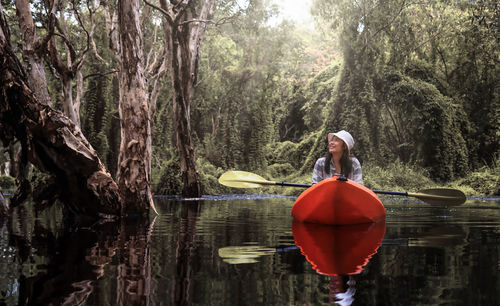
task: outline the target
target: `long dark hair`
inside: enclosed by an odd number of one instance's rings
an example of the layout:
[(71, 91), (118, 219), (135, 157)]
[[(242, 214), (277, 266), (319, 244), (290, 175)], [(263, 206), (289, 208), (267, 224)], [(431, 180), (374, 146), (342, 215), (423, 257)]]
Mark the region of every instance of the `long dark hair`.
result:
[[(341, 172), (343, 176), (347, 177), (351, 174), (352, 170), (352, 161), (350, 158), (349, 151), (346, 144), (343, 141), (343, 153), (340, 160)], [(332, 158), (332, 154), (328, 151), (325, 157), (324, 172), (330, 174), (330, 166)]]

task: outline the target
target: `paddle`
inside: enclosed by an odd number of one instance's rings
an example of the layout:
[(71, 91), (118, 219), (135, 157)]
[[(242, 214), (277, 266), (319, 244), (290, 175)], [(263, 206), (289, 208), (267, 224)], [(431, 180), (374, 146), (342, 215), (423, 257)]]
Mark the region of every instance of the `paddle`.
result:
[[(282, 253), (300, 251), (300, 247), (295, 245), (271, 248), (272, 247), (265, 247), (257, 245), (245, 245), (241, 246), (227, 246), (218, 249), (218, 254), (224, 261), (232, 264), (251, 263), (257, 262), (259, 257), (267, 255), (272, 255), (276, 253)], [(382, 246), (394, 246), (417, 247), (443, 247), (457, 242), (452, 239), (445, 238), (439, 237), (417, 238), (384, 238), (381, 243)]]
[[(374, 193), (415, 197), (427, 203), (435, 205), (456, 206), (463, 204), (466, 200), (465, 194), (459, 190), (448, 188), (434, 188), (421, 190), (417, 193), (376, 190), (372, 190)], [(258, 175), (250, 172), (242, 171), (228, 171), (220, 176), (219, 183), (226, 186), (238, 188), (256, 188), (271, 185), (299, 187), (307, 188), (313, 186), (309, 184), (304, 184), (269, 181)]]

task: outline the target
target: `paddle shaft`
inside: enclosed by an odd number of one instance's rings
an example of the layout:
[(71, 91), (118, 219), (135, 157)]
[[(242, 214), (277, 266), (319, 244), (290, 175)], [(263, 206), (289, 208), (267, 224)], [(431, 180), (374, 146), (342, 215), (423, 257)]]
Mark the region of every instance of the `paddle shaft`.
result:
[(456, 199), (456, 197), (451, 196), (439, 195), (420, 193), (399, 192), (393, 191), (375, 190), (371, 190), (375, 193), (393, 195), (406, 196), (415, 197), (423, 200), (424, 199), (425, 199), (445, 200), (450, 199)]
[[(446, 205), (451, 206), (463, 204), (466, 200), (466, 197), (464, 193), (456, 189), (444, 188), (435, 188), (423, 190), (417, 193), (391, 191), (379, 190), (372, 190), (374, 193), (391, 195), (415, 197), (427, 203), (438, 205)], [(261, 186), (272, 185), (308, 188), (314, 185), (308, 184), (281, 182), (269, 181), (260, 176), (250, 172), (240, 171), (228, 171), (219, 177), (219, 182), (224, 185), (237, 188), (256, 188)], [(348, 180), (344, 177), (339, 175), (338, 180), (344, 181)]]
[[(395, 191), (375, 190), (371, 190), (375, 193), (380, 194), (394, 195), (401, 196), (408, 196), (420, 198), (440, 199), (447, 199), (452, 197), (435, 195), (430, 195), (419, 193), (399, 192)], [(310, 184), (301, 184), (297, 183), (281, 182), (271, 182), (275, 185), (283, 186), (300, 187), (305, 187), (307, 188), (313, 186)]]
[[(412, 196), (413, 194), (406, 192), (387, 191), (381, 190), (371, 190), (375, 193), (382, 194), (394, 195), (407, 196)], [(312, 186), (314, 185), (308, 184), (303, 184), (284, 182), (271, 182), (275, 185), (283, 186), (300, 187), (305, 187), (307, 188)]]
[(384, 194), (393, 195), (408, 196), (411, 195), (407, 192), (400, 192), (392, 191), (376, 190), (371, 190), (375, 193)]
[[(382, 246), (409, 246), (411, 238), (384, 238), (381, 243)], [(284, 247), (277, 247), (276, 246), (275, 251), (280, 253), (287, 252), (291, 252), (295, 251), (300, 250), (300, 247), (296, 246), (286, 246)]]
[(282, 186), (299, 187), (303, 187), (308, 188), (312, 186), (311, 184), (292, 183), (286, 182), (279, 182), (263, 180), (242, 179), (240, 180), (236, 179), (230, 180), (234, 182), (250, 183), (262, 185), (277, 185)]
[(274, 182), (275, 185), (283, 186), (300, 187), (305, 187), (307, 188), (313, 186), (310, 184), (303, 184), (297, 183), (281, 182)]
[[(424, 201), (432, 200), (439, 201), (452, 201), (457, 199), (456, 196), (440, 195), (422, 193), (400, 192), (394, 191), (376, 190), (372, 190), (374, 193), (401, 196), (408, 196), (417, 198)], [(271, 182), (277, 185), (284, 186), (301, 187), (305, 187), (307, 188), (313, 186), (309, 184), (303, 184), (283, 182)]]

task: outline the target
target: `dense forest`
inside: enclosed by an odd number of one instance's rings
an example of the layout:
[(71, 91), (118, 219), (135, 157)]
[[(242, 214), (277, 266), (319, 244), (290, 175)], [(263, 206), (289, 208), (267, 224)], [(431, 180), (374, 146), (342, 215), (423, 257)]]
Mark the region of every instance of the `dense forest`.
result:
[[(94, 149), (124, 196), (141, 189), (146, 204), (151, 194), (182, 194), (190, 196), (235, 192), (218, 184), (217, 179), (224, 171), (231, 169), (252, 171), (271, 179), (309, 183), (315, 160), (326, 153), (326, 137), (329, 132), (345, 129), (353, 135), (356, 143), (353, 152), (362, 163), (366, 186), (373, 188), (409, 189), (438, 184), (458, 187), (470, 195), (500, 195), (500, 49), (500, 9), (497, 1), (400, 0), (380, 1), (314, 0), (310, 9), (315, 25), (306, 25), (279, 18), (278, 1), (256, 0), (137, 1), (137, 6), (129, 8), (135, 14), (119, 15), (126, 9), (113, 1), (48, 1), (2, 0), (5, 21), (9, 28), (12, 50), (29, 76), (35, 70), (34, 59), (46, 80), (44, 90), (34, 91), (38, 101), (64, 113)], [(4, 139), (0, 154), (0, 182), (4, 189), (17, 187), (26, 175), (36, 191), (37, 182), (48, 179), (37, 166), (24, 169), (22, 144)], [(136, 24), (137, 40), (127, 42), (130, 33)], [(44, 48), (35, 52), (26, 33), (31, 33), (31, 43)], [(32, 32), (26, 30), (26, 19), (32, 19)], [(280, 193), (298, 193), (294, 190), (281, 189)], [(36, 77), (27, 83), (32, 87), (40, 77)], [(134, 156), (126, 155), (129, 151), (142, 153)], [(130, 187), (132, 179), (138, 182), (135, 188)], [(147, 169), (135, 172), (130, 169)]]

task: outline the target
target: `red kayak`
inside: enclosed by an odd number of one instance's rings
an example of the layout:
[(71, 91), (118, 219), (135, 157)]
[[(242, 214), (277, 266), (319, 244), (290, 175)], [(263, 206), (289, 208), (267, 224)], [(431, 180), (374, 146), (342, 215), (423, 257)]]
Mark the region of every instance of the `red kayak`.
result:
[(386, 214), (386, 210), (380, 200), (374, 192), (362, 185), (350, 180), (338, 180), (335, 175), (333, 178), (323, 180), (307, 189), (299, 196), (295, 202), (291, 212), (295, 219), (304, 222), (338, 225), (370, 223), (377, 222), (385, 218)]
[(360, 273), (381, 244), (386, 231), (385, 220), (375, 223), (370, 223), (351, 225), (336, 226), (320, 224), (304, 223), (295, 220), (292, 224), (292, 232), (295, 240), (295, 244), (300, 247), (302, 253), (318, 273), (329, 275), (343, 275), (356, 274)]

